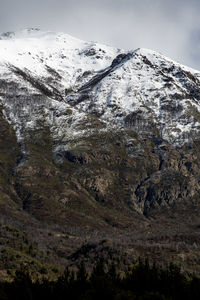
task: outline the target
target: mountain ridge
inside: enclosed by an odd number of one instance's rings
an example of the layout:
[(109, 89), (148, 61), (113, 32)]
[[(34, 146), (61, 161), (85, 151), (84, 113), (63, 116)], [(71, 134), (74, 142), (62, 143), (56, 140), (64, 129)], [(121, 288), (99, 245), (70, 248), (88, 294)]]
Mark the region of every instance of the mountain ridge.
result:
[[(17, 34), (16, 40), (13, 32), (10, 39), (1, 41), (9, 44), (12, 40), (10, 47), (11, 55), (7, 46), (1, 47), (2, 67), (2, 75), (4, 79), (8, 71), (6, 65), (21, 77), (27, 76), (33, 87), (46, 89), (47, 96), (53, 96), (57, 93), (61, 100), (66, 97), (65, 102), (73, 105), (73, 90), (75, 98), (87, 97), (87, 101), (78, 100), (79, 104), (75, 106), (89, 113), (94, 110), (95, 114), (106, 120), (113, 121), (121, 126), (130, 126), (140, 134), (144, 131), (151, 134), (151, 126), (159, 133), (160, 137), (173, 144), (182, 146), (186, 142), (190, 143), (194, 137), (199, 135), (199, 109), (198, 105), (199, 83), (199, 72), (175, 62), (151, 50), (139, 48), (134, 51), (128, 52), (94, 43), (87, 43), (67, 35), (31, 29)], [(94, 108), (92, 109), (93, 104), (90, 100), (90, 91), (83, 91), (92, 84), (98, 91), (95, 95), (95, 90), (91, 91), (91, 96), (94, 101)], [(16, 61), (4, 63), (6, 59), (5, 52), (8, 60), (12, 54)], [(23, 43), (27, 43), (27, 51), (20, 53)], [(49, 48), (48, 44), (53, 44), (45, 55), (43, 49)], [(177, 112), (177, 116), (171, 116), (172, 108)], [(19, 41), (18, 48), (13, 44), (17, 39)], [(139, 126), (142, 119), (145, 126)], [(69, 60), (73, 62), (68, 67)], [(44, 45), (39, 42), (44, 40)], [(77, 49), (81, 45), (82, 49)], [(95, 105), (99, 107), (97, 111)]]
[[(0, 39), (0, 185), (0, 223), (5, 237), (0, 245), (0, 254), (3, 258), (2, 269), (8, 264), (12, 269), (12, 255), (24, 247), (24, 243), (20, 246), (15, 235), (19, 230), (38, 250), (36, 260), (38, 264), (49, 261), (60, 266), (64, 263), (77, 264), (70, 260), (84, 242), (101, 244), (103, 239), (108, 238), (113, 248), (120, 246), (124, 255), (128, 253), (131, 259), (139, 255), (166, 262), (170, 259), (182, 264), (185, 269), (200, 271), (198, 260), (200, 248), (199, 240), (200, 174), (200, 105), (200, 81), (199, 72), (183, 66), (153, 51), (140, 48), (134, 51), (125, 51), (92, 42), (84, 42), (64, 34), (48, 33), (32, 30), (17, 37), (10, 33)], [(20, 252), (21, 257), (31, 266), (32, 257), (29, 252), (24, 253)], [(9, 252), (4, 249), (8, 242)], [(9, 243), (11, 234), (13, 243)], [(15, 259), (15, 267), (19, 263)]]
[[(170, 61), (171, 65), (167, 65), (168, 59), (160, 55), (156, 54), (156, 52), (143, 49), (139, 49), (129, 54), (131, 60), (127, 60), (116, 68), (112, 69), (112, 64), (109, 71), (106, 68), (104, 76), (100, 75), (99, 86), (97, 84), (97, 78), (96, 76), (79, 90), (80, 94), (75, 92), (73, 100), (73, 95), (67, 97), (68, 102), (77, 106), (85, 111), (92, 112), (92, 100), (94, 103), (94, 107), (98, 105), (98, 109), (93, 112), (105, 119), (112, 119), (121, 125), (126, 125), (129, 121), (131, 123), (131, 112), (135, 115), (144, 112), (143, 116), (139, 117), (145, 121), (145, 117), (150, 111), (149, 123), (159, 131), (161, 136), (169, 142), (182, 146), (185, 142), (189, 142), (189, 136), (191, 133), (191, 128), (184, 130), (183, 126), (193, 122), (192, 128), (198, 127), (193, 136), (198, 135), (199, 123), (197, 119), (191, 120), (187, 115), (192, 108), (199, 114), (198, 100), (199, 90), (199, 72), (185, 68), (181, 69), (180, 65)], [(91, 101), (90, 98), (90, 90), (86, 91), (88, 100), (82, 101), (80, 100), (84, 93), (85, 88), (94, 85), (95, 80), (98, 92), (95, 95), (95, 85), (93, 91), (91, 88)], [(177, 110), (177, 118), (173, 120), (172, 111), (167, 111), (170, 107), (174, 107), (173, 111)], [(131, 124), (136, 132), (142, 133), (138, 127)], [(183, 117), (182, 124), (179, 120), (182, 113)], [(152, 132), (151, 128), (144, 128), (148, 132)], [(164, 126), (171, 126), (169, 132)], [(133, 72), (129, 77), (125, 74)], [(178, 130), (182, 136), (179, 138)], [(157, 60), (157, 65), (152, 63)], [(113, 110), (109, 108), (113, 105)], [(185, 138), (188, 134), (188, 140)], [(159, 64), (163, 65), (160, 68)], [(123, 68), (126, 69), (123, 73)], [(171, 70), (174, 70), (174, 75)], [(149, 54), (150, 60), (148, 58)]]

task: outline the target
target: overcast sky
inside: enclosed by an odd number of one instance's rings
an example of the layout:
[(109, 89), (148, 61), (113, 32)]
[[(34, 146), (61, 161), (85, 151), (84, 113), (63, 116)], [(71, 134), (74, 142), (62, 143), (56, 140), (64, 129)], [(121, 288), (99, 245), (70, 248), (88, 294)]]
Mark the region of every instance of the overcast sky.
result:
[(38, 27), (45, 30), (61, 31), (85, 40), (89, 40), (97, 41), (121, 48), (128, 49), (135, 49), (141, 47), (149, 48), (160, 52), (182, 63), (200, 70), (200, 0), (96, 0), (0, 0), (0, 31), (3, 32), (16, 30), (29, 27)]

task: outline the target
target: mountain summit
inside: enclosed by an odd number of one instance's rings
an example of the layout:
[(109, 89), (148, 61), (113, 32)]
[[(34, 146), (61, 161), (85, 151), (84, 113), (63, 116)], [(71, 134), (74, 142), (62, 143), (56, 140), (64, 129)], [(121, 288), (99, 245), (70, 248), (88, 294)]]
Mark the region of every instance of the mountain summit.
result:
[[(140, 134), (158, 137), (177, 146), (181, 146), (199, 138), (200, 119), (199, 110), (199, 94), (200, 72), (181, 65), (153, 51), (146, 49), (138, 49), (132, 52), (128, 52), (92, 42), (88, 43), (77, 39), (63, 33), (45, 32), (33, 28), (15, 32), (9, 32), (1, 35), (0, 46), (0, 60), (1, 68), (0, 77), (9, 79), (14, 76), (16, 82), (23, 85), (23, 76), (29, 77), (29, 85), (31, 80), (40, 82), (56, 99), (74, 106), (88, 113), (95, 115), (101, 119), (122, 126), (131, 128)], [(32, 89), (39, 90), (32, 82)], [(28, 112), (30, 114), (30, 102)], [(21, 127), (18, 123), (16, 127)]]
[[(170, 247), (171, 254), (175, 250), (179, 263), (182, 258), (179, 249), (183, 250), (185, 262), (190, 249), (195, 260), (199, 252), (198, 244), (200, 208), (200, 72), (184, 66), (154, 51), (140, 48), (133, 51), (125, 51), (94, 42), (85, 42), (63, 33), (45, 32), (35, 29), (27, 29), (22, 31), (5, 33), (0, 36), (0, 206), (1, 222), (20, 228), (26, 228), (26, 232), (33, 243), (37, 243), (39, 233), (43, 242), (37, 246), (52, 255), (51, 262), (56, 258), (59, 262), (76, 260), (75, 250), (89, 237), (99, 243), (98, 237), (106, 236), (117, 244), (119, 234), (124, 237), (123, 251), (132, 255), (132, 248), (139, 254), (152, 253), (152, 243), (166, 244), (157, 250), (165, 262)], [(47, 234), (48, 227), (56, 237), (65, 236), (68, 231), (70, 242), (61, 240), (56, 245), (54, 239)], [(193, 240), (196, 246), (195, 251), (190, 248), (191, 241), (186, 234), (194, 230)], [(89, 248), (89, 256), (95, 248)], [(169, 240), (175, 242), (169, 245)]]

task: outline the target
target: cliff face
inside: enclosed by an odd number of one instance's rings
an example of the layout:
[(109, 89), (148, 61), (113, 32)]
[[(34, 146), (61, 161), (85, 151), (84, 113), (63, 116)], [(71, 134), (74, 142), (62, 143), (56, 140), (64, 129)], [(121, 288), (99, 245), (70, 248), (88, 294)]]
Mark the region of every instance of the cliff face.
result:
[[(64, 34), (45, 33), (37, 30), (27, 30), (22, 32), (3, 35), (0, 41), (0, 99), (1, 103), (0, 126), (0, 203), (2, 224), (10, 223), (17, 227), (26, 225), (28, 233), (33, 228), (40, 228), (44, 242), (38, 246), (50, 251), (47, 245), (49, 241), (42, 224), (51, 228), (56, 232), (71, 231), (76, 237), (71, 243), (73, 249), (68, 249), (65, 243), (62, 251), (72, 252), (88, 235), (98, 243), (97, 235), (91, 236), (95, 230), (115, 240), (118, 234), (124, 234), (124, 249), (130, 253), (134, 243), (139, 243), (135, 250), (135, 254), (151, 253), (147, 240), (151, 237), (155, 244), (155, 236), (161, 242), (164, 234), (174, 242), (167, 242), (163, 251), (163, 261), (168, 252), (167, 246), (176, 248), (179, 238), (173, 237), (182, 234), (183, 242), (189, 245), (187, 233), (193, 231), (195, 247), (194, 261), (198, 252), (199, 219), (200, 155), (199, 149), (200, 117), (199, 93), (200, 89), (200, 73), (179, 64), (153, 51), (140, 49), (128, 53), (99, 44), (80, 41)], [(58, 250), (54, 244), (54, 253), (62, 261)], [(128, 246), (131, 234), (138, 235)], [(140, 244), (141, 239), (145, 239), (146, 247)], [(34, 233), (30, 240), (38, 240)], [(189, 248), (183, 248), (184, 256)], [(64, 243), (59, 241), (58, 248)], [(176, 255), (181, 253), (178, 249)]]

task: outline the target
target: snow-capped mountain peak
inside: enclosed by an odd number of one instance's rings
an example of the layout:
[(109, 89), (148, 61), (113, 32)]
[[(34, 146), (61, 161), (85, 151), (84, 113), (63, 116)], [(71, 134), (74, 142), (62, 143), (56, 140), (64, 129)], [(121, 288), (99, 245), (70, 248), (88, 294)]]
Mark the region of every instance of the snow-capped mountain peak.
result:
[[(200, 108), (199, 104), (200, 96), (200, 72), (184, 66), (154, 51), (141, 48), (131, 51), (125, 51), (93, 42), (86, 42), (63, 33), (58, 33), (31, 28), (16, 32), (2, 34), (0, 40), (0, 63), (1, 67), (0, 76), (1, 83), (0, 100), (4, 108), (5, 115), (9, 121), (14, 124), (17, 131), (18, 137), (22, 138), (24, 129), (33, 125), (38, 116), (41, 104), (51, 120), (49, 108), (53, 104), (52, 110), (56, 110), (57, 105), (64, 110), (73, 105), (75, 110), (80, 109), (87, 114), (92, 114), (114, 126), (121, 126), (130, 127), (142, 135), (153, 136), (158, 136), (168, 142), (179, 146), (199, 138), (200, 124)], [(37, 95), (41, 97), (41, 93), (49, 98), (37, 105), (29, 100), (20, 102), (20, 97), (28, 95), (32, 100)], [(13, 82), (16, 88), (12, 90)], [(12, 100), (15, 93), (15, 101)], [(16, 99), (16, 90), (18, 95)]]
[(0, 63), (4, 62), (11, 63), (20, 68), (25, 68), (41, 77), (48, 77), (49, 73), (48, 68), (54, 69), (61, 77), (60, 83), (63, 87), (67, 85), (70, 87), (75, 84), (77, 77), (82, 75), (85, 72), (91, 72), (99, 70), (108, 66), (120, 50), (114, 48), (91, 42), (85, 42), (66, 34), (47, 31), (42, 31), (38, 29), (25, 29), (15, 33), (11, 32), (1, 35), (0, 46)]
[[(81, 129), (80, 123), (85, 121), (89, 117), (84, 113), (79, 111), (64, 102), (64, 97), (72, 90), (76, 90), (84, 84), (100, 70), (108, 67), (119, 52), (119, 50), (111, 47), (92, 42), (85, 42), (63, 33), (47, 32), (36, 29), (26, 29), (18, 32), (11, 32), (1, 35), (0, 44), (0, 64), (1, 68), (0, 73), (0, 101), (3, 106), (3, 112), (8, 121), (13, 125), (20, 143), (24, 139), (25, 133), (29, 130), (37, 127), (40, 122), (46, 122), (51, 128), (53, 139), (59, 140), (62, 135), (62, 140), (68, 140), (83, 133), (88, 131), (87, 126)], [(69, 125), (68, 119), (73, 120)]]
[(138, 48), (137, 50), (123, 54), (118, 55), (113, 62), (110, 67), (102, 71), (87, 83), (77, 92), (68, 96), (66, 101), (90, 113), (95, 114), (105, 120), (109, 120), (122, 126), (127, 126), (132, 128), (143, 135), (158, 135), (163, 139), (173, 144), (182, 145), (199, 137), (200, 106), (199, 105), (200, 96), (199, 92), (200, 76), (200, 72), (184, 66), (152, 50)]

